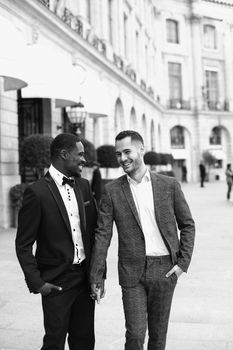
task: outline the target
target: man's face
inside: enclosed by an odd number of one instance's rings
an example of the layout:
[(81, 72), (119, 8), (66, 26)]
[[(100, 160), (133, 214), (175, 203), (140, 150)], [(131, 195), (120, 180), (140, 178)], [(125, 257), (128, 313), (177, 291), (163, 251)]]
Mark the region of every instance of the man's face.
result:
[(67, 151), (64, 166), (67, 173), (67, 176), (71, 177), (72, 176), (76, 176), (80, 177), (83, 167), (84, 166), (86, 162), (84, 156), (84, 148), (83, 144), (79, 141), (80, 142), (76, 142), (76, 144), (75, 148), (71, 151)]
[(125, 137), (124, 139), (117, 141), (115, 146), (116, 150), (116, 155), (119, 165), (123, 168), (124, 172), (128, 174), (129, 176), (137, 172), (144, 163), (143, 162), (144, 148), (141, 142), (137, 141), (133, 141), (132, 142), (131, 137)]

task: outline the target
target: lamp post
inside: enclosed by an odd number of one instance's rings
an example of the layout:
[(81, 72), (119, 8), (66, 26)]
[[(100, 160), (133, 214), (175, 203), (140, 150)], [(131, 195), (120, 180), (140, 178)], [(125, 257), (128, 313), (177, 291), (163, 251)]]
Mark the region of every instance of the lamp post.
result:
[(79, 138), (80, 140), (82, 133), (82, 129), (84, 125), (87, 114), (88, 113), (84, 110), (84, 106), (82, 102), (80, 101), (75, 105), (70, 107), (66, 107), (66, 112), (70, 121), (71, 125), (72, 133), (77, 135)]

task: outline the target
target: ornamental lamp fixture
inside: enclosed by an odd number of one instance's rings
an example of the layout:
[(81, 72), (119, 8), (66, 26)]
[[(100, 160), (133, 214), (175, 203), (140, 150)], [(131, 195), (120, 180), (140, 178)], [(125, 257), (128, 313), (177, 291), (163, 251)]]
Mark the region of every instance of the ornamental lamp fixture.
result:
[(69, 120), (71, 124), (72, 133), (73, 133), (79, 136), (80, 137), (82, 133), (82, 130), (84, 126), (86, 117), (87, 117), (87, 113), (84, 108), (84, 104), (81, 102), (81, 98), (80, 101), (75, 105), (68, 107), (66, 107), (66, 112), (68, 116)]

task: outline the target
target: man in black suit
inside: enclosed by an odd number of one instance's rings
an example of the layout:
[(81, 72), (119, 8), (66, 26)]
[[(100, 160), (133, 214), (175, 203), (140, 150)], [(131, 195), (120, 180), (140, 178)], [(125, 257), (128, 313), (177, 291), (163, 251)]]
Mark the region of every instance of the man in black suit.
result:
[[(16, 239), (16, 252), (30, 292), (42, 294), (45, 334), (41, 350), (64, 350), (66, 337), (68, 333), (68, 342), (70, 350), (94, 350), (94, 302), (89, 296), (88, 273), (89, 263), (96, 222), (96, 207), (88, 180), (81, 178), (82, 167), (85, 163), (83, 144), (73, 134), (60, 134), (51, 142), (51, 159), (52, 163), (46, 175), (38, 181), (27, 188), (24, 194), (23, 205), (19, 214), (18, 227)], [(32, 249), (36, 241), (36, 250), (34, 255)]]

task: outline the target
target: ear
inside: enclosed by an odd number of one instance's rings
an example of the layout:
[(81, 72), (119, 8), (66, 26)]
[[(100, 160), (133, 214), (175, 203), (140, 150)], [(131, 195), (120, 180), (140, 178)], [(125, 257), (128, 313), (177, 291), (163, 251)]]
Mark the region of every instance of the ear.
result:
[(65, 149), (62, 149), (60, 152), (60, 157), (64, 160), (68, 159), (67, 158), (68, 153), (67, 152)]
[(144, 145), (142, 144), (141, 143), (140, 150), (141, 154), (144, 155), (145, 151)]

